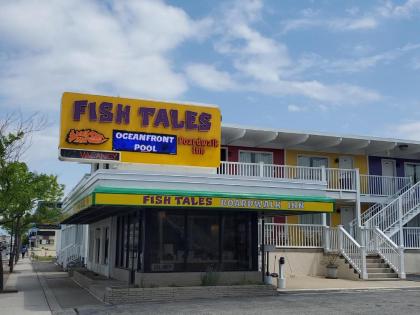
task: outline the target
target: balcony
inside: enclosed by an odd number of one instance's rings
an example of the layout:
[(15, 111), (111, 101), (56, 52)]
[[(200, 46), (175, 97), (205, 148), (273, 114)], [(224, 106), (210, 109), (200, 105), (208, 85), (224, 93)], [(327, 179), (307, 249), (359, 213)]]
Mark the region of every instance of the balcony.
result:
[(227, 162), (223, 161), (217, 170), (217, 174), (222, 176), (239, 177), (269, 179), (275, 181), (287, 181), (326, 184), (326, 191), (333, 197), (339, 199), (353, 199), (358, 187), (360, 187), (360, 194), (365, 201), (379, 202), (385, 197), (393, 196), (402, 189), (412, 184), (411, 177), (396, 177), (372, 175), (360, 174), (357, 169), (345, 169), (318, 167), (311, 167), (255, 163)]

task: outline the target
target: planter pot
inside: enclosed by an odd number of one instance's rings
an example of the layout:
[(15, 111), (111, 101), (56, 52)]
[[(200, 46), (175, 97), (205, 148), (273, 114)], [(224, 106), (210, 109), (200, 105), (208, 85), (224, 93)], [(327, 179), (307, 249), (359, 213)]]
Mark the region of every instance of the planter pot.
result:
[(326, 267), (327, 271), (326, 274), (326, 278), (333, 279), (337, 279), (337, 273), (338, 267), (336, 266), (328, 266)]

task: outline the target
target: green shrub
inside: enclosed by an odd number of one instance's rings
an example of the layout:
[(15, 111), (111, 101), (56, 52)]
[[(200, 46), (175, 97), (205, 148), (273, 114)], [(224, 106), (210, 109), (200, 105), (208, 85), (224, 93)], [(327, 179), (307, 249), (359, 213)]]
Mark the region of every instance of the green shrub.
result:
[(204, 286), (213, 286), (218, 284), (220, 277), (220, 273), (213, 267), (209, 267), (204, 274), (201, 275), (201, 285)]

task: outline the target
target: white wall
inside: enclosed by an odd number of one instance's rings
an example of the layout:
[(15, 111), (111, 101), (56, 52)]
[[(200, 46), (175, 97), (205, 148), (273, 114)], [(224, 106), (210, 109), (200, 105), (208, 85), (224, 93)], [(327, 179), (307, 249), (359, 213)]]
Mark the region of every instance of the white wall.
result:
[[(87, 265), (88, 269), (108, 277), (110, 276), (110, 268), (113, 264), (112, 257), (114, 256), (110, 250), (113, 241), (111, 238), (111, 222), (112, 222), (111, 218), (108, 218), (89, 225), (89, 231), (88, 235), (89, 241), (89, 253), (87, 261)], [(105, 246), (105, 236), (104, 232), (107, 227), (109, 235), (108, 254), (108, 262), (104, 262)], [(99, 239), (99, 248), (97, 247), (98, 245), (97, 239)], [(99, 251), (99, 261), (98, 258), (98, 249)]]

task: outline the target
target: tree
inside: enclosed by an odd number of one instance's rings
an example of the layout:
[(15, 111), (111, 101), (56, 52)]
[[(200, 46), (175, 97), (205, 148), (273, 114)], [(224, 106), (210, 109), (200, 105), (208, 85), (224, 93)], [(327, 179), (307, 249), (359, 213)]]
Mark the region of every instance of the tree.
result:
[[(59, 213), (55, 206), (41, 211), (32, 211), (40, 200), (52, 204), (57, 204), (63, 196), (64, 186), (59, 184), (56, 176), (44, 174), (38, 174), (29, 170), (26, 164), (20, 161), (22, 155), (29, 145), (32, 133), (40, 129), (45, 122), (44, 120), (35, 115), (26, 120), (21, 117), (14, 115), (10, 115), (0, 122), (0, 225), (10, 232), (12, 237), (15, 236), (14, 246), (10, 253), (11, 258), (8, 264), (13, 272), (14, 257), (18, 260), (19, 241), (23, 230), (28, 227), (31, 223), (46, 219), (59, 220)], [(0, 289), (3, 289), (3, 277), (1, 257), (1, 248), (0, 250)]]

